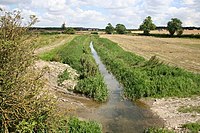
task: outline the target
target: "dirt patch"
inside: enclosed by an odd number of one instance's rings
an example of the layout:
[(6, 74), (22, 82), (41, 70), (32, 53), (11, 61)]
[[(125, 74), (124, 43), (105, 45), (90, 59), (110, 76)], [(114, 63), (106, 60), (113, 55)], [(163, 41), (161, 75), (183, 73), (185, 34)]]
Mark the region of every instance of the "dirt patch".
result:
[[(75, 94), (72, 92), (68, 91), (69, 88), (71, 90), (76, 86), (77, 82), (77, 77), (79, 76), (76, 71), (77, 70), (72, 69), (69, 65), (56, 62), (48, 62), (40, 60), (38, 61), (36, 61), (35, 65), (38, 70), (41, 70), (45, 68), (46, 72), (44, 75), (45, 83), (44, 89), (46, 89), (58, 99), (58, 111), (61, 113), (74, 113), (72, 112), (77, 110), (75, 109), (87, 109), (85, 108), (91, 105), (96, 103), (93, 102), (93, 101), (83, 96)], [(70, 78), (71, 79), (63, 81), (66, 83), (66, 82), (69, 84), (65, 84), (64, 86), (58, 86), (58, 82), (57, 84), (58, 79), (58, 75), (64, 72), (66, 70), (69, 72)]]
[(200, 106), (200, 97), (193, 97), (191, 98), (171, 98), (153, 99), (142, 99), (141, 101), (145, 102), (150, 108), (156, 114), (165, 121), (165, 125), (168, 129), (172, 129), (178, 132), (182, 131), (181, 125), (188, 123), (200, 121), (200, 113), (195, 112), (189, 113), (183, 113), (178, 111), (179, 108), (181, 107), (196, 106)]
[(159, 38), (142, 36), (138, 36), (118, 35), (101, 35), (101, 37), (110, 39), (111, 40), (119, 44), (123, 49), (134, 53), (138, 55), (142, 56), (147, 59), (155, 55), (166, 63), (168, 63), (171, 65), (176, 66), (187, 69), (188, 70), (200, 73), (200, 40), (198, 39), (192, 39), (172, 38)]

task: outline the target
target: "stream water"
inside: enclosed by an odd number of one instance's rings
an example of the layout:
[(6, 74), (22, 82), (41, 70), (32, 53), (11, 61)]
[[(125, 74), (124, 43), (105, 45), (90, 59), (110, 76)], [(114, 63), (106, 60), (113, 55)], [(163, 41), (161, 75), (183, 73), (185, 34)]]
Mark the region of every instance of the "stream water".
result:
[(96, 105), (96, 107), (89, 108), (88, 110), (78, 110), (78, 115), (82, 117), (87, 119), (94, 120), (101, 123), (103, 126), (103, 132), (106, 133), (140, 133), (144, 132), (144, 129), (148, 127), (157, 126), (163, 126), (163, 122), (148, 109), (148, 108), (141, 104), (138, 104), (129, 100), (123, 99), (122, 95), (123, 91), (123, 88), (115, 78), (112, 74), (107, 71), (105, 66), (101, 61), (97, 53), (93, 47), (92, 41), (90, 44), (91, 51), (95, 60), (99, 67), (99, 69), (101, 73), (104, 77), (105, 82), (109, 90), (109, 97), (108, 102), (98, 105)]

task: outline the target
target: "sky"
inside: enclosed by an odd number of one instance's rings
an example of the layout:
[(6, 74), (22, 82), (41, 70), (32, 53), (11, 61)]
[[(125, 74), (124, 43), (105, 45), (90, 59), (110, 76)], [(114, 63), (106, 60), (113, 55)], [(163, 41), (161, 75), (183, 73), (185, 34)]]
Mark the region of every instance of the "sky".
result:
[(147, 16), (151, 16), (154, 23), (158, 26), (166, 26), (168, 21), (172, 18), (179, 18), (183, 22), (183, 26), (195, 26), (200, 27), (200, 0), (0, 0), (0, 8), (1, 8), (7, 11), (17, 10), (21, 11), (24, 18), (26, 19), (30, 15), (36, 15), (39, 21), (35, 26), (44, 27), (49, 27), (53, 26), (55, 27), (59, 27), (65, 22), (67, 27), (86, 27), (105, 28), (108, 23), (110, 23), (114, 26), (119, 23), (123, 24), (128, 28), (138, 28), (139, 26)]

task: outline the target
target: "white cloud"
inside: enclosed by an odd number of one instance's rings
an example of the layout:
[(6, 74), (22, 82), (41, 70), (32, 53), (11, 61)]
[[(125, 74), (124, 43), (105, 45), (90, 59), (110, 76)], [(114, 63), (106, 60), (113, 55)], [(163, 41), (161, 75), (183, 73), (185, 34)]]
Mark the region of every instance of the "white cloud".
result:
[(36, 26), (60, 26), (63, 22), (67, 22), (68, 27), (69, 26), (99, 27), (104, 28), (110, 21), (114, 26), (118, 23), (123, 23), (129, 28), (138, 28), (140, 24), (141, 24), (145, 17), (151, 16), (156, 25), (160, 25), (164, 26), (171, 18), (175, 17), (180, 18), (183, 22), (184, 26), (200, 26), (199, 18), (200, 16), (200, 4), (199, 0), (137, 0), (77, 0), (0, 0), (0, 6), (8, 9), (18, 8), (22, 10), (27, 17), (29, 13), (30, 14), (36, 14), (40, 21)]

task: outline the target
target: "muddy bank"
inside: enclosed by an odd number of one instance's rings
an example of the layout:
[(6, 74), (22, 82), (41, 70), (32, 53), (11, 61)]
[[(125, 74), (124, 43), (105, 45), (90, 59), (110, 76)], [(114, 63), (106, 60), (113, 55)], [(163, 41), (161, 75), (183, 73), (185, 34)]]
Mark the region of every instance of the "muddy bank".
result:
[(200, 106), (200, 97), (198, 96), (194, 97), (188, 98), (171, 98), (153, 99), (149, 99), (151, 98), (145, 99), (141, 99), (141, 101), (146, 103), (154, 113), (155, 113), (161, 118), (165, 121), (165, 127), (169, 129), (172, 129), (178, 132), (182, 131), (184, 129), (181, 129), (182, 125), (188, 123), (200, 121), (200, 113), (195, 112), (187, 113), (183, 113), (178, 111), (179, 108), (182, 107), (196, 106)]

